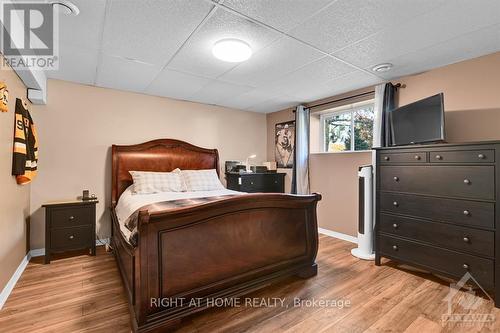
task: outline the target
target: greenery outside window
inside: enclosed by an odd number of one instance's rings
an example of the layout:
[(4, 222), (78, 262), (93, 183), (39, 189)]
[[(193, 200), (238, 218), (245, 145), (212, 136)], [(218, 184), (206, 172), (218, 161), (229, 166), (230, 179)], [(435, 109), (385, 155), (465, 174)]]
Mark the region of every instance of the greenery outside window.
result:
[(373, 139), (374, 104), (371, 100), (364, 102), (343, 106), (325, 111), (320, 116), (320, 132), (323, 152), (359, 151), (370, 150), (372, 146)]

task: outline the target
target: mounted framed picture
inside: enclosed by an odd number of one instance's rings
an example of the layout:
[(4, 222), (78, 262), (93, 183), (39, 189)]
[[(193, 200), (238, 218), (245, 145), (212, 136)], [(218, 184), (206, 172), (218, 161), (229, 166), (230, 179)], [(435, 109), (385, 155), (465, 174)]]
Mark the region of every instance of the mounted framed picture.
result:
[(277, 168), (292, 168), (294, 160), (295, 130), (295, 121), (288, 121), (290, 122), (277, 123), (275, 126), (275, 159), (277, 163)]

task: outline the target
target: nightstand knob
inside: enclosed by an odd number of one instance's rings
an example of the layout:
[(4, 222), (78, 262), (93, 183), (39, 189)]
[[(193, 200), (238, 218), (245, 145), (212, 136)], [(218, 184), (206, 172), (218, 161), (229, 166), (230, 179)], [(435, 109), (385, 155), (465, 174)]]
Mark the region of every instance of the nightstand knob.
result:
[(394, 223), (393, 226), (394, 229), (397, 229), (399, 227), (397, 223)]
[(468, 179), (464, 179), (463, 183), (464, 181), (464, 184), (469, 185), (471, 184), (471, 181)]
[(73, 216), (69, 216), (69, 220), (71, 221), (75, 219), (75, 217)]
[(463, 215), (468, 216), (470, 215), (470, 211), (466, 210), (464, 210), (463, 213)]
[(415, 157), (415, 160), (421, 160), (421, 156), (417, 155), (415, 155), (414, 159)]
[(69, 238), (70, 240), (74, 239), (74, 235), (70, 235)]
[(396, 201), (394, 201), (393, 204), (394, 207), (398, 207), (399, 205), (400, 204)]
[(399, 177), (395, 176), (394, 178), (393, 176), (394, 181), (398, 182), (399, 181)]
[(461, 266), (465, 269), (468, 270), (469, 269), (469, 265), (465, 263)]
[(442, 160), (442, 156), (441, 155), (437, 155), (434, 157), (438, 160)]
[(487, 157), (483, 154), (478, 154), (478, 158), (480, 159), (484, 159)]
[(385, 156), (384, 159), (385, 161), (389, 161), (390, 159), (390, 157), (389, 156)]
[(273, 182), (276, 184), (278, 184), (278, 181)]
[(469, 243), (470, 241), (469, 237), (465, 236), (464, 235), (463, 240), (464, 242)]
[(255, 182), (250, 182), (251, 185), (255, 184), (253, 183)]
[(396, 245), (394, 245), (392, 246), (393, 250), (397, 251), (398, 250), (398, 246)]

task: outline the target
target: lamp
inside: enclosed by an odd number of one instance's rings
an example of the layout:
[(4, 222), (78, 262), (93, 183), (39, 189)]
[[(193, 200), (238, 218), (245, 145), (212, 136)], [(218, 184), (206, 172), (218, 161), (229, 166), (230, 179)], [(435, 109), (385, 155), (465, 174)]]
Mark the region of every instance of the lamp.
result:
[(249, 161), (251, 159), (256, 158), (257, 155), (253, 154), (249, 156), (246, 159), (246, 172), (252, 172), (250, 168)]

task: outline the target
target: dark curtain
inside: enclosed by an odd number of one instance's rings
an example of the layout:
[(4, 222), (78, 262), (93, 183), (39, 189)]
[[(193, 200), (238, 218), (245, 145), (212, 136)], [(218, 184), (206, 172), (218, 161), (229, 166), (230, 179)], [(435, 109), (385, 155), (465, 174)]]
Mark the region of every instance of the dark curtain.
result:
[(396, 87), (391, 83), (386, 83), (384, 90), (383, 102), (382, 113), (382, 118), (381, 141), (381, 146), (385, 147), (392, 146), (392, 133), (390, 117), (390, 113), (395, 107), (395, 99)]

